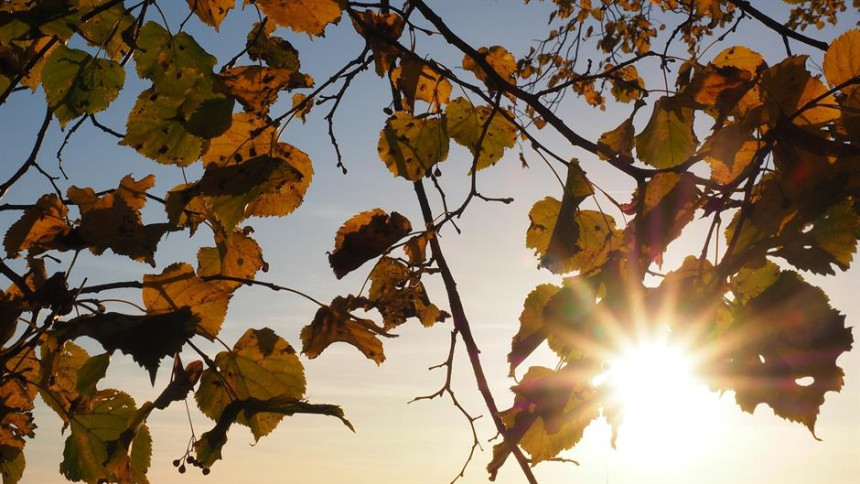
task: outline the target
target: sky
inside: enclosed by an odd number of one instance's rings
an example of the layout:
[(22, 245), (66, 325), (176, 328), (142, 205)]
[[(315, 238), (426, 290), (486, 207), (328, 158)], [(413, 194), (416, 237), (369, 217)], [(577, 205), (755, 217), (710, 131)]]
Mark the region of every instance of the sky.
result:
[[(473, 442), (468, 424), (448, 399), (408, 401), (435, 392), (445, 380), (443, 370), (427, 370), (447, 357), (451, 322), (424, 329), (414, 322), (399, 328), (397, 339), (385, 340), (386, 361), (379, 367), (346, 344), (335, 344), (315, 360), (304, 359), (310, 402), (341, 404), (357, 432), (353, 434), (334, 419), (312, 416), (286, 418), (274, 433), (255, 443), (248, 430), (234, 425), (220, 460), (206, 477), (194, 469), (180, 476), (170, 462), (183, 455), (193, 430), (198, 435), (212, 426), (190, 403), (190, 418), (180, 402), (149, 417), (155, 445), (150, 474), (151, 482), (204, 483), (447, 483), (459, 472)], [(860, 483), (860, 355), (855, 351), (837, 360), (846, 373), (844, 390), (826, 395), (814, 438), (803, 426), (786, 422), (761, 405), (753, 415), (742, 413), (729, 393), (720, 397), (701, 387), (671, 400), (658, 400), (656, 416), (621, 432), (616, 450), (609, 446), (609, 429), (601, 420), (588, 428), (581, 443), (563, 455), (580, 463), (543, 463), (534, 470), (541, 483)], [(334, 120), (348, 175), (340, 172), (322, 120), (324, 110), (313, 112), (308, 124), (291, 123), (281, 139), (309, 153), (317, 173), (302, 207), (287, 218), (251, 220), (271, 271), (257, 278), (297, 288), (321, 300), (359, 291), (370, 266), (337, 281), (325, 258), (340, 224), (356, 213), (376, 207), (404, 214), (418, 227), (421, 216), (409, 182), (394, 179), (376, 156), (376, 141), (386, 117), (387, 87), (369, 71), (356, 79)], [(547, 195), (560, 196), (560, 189), (549, 170), (527, 150), (525, 154), (531, 168), (523, 169), (513, 149), (494, 168), (481, 172), (478, 185), (487, 196), (514, 197), (514, 204), (475, 203), (458, 223), (461, 235), (447, 228), (440, 241), (458, 284), (493, 393), (503, 409), (512, 401), (506, 358), (525, 296), (535, 285), (560, 279), (536, 268), (537, 261), (524, 244), (530, 205)], [(456, 32), (475, 45), (504, 45), (516, 55), (524, 54), (533, 39), (546, 29), (547, 4), (524, 5), (515, 1), (429, 1)], [(85, 123), (64, 150), (63, 166), (70, 179), (60, 185), (91, 185), (97, 190), (112, 188), (121, 176), (156, 174), (155, 193), (163, 193), (182, 181), (181, 171), (146, 160)], [(232, 343), (249, 327), (270, 327), (295, 346), (300, 346), (299, 333), (317, 309), (305, 300), (260, 288), (241, 288), (232, 301), (221, 338)], [(175, 233), (158, 249), (156, 270), (118, 257), (82, 255), (75, 268), (76, 281), (134, 280), (176, 261), (195, 261), (197, 247), (210, 243), (203, 232), (192, 238)], [(14, 94), (0, 112), (1, 179), (5, 180), (25, 159), (44, 112), (44, 94)], [(322, 81), (364, 46), (346, 21), (313, 40), (281, 29), (279, 33), (299, 48), (303, 70)], [(481, 418), (475, 421), (483, 449), (476, 452), (460, 483), (485, 483), (495, 433), (460, 345), (454, 367), (454, 390), (466, 409)], [(65, 482), (58, 472), (63, 442), (58, 417), (41, 405), (36, 410), (37, 437), (27, 444), (25, 483)], [(231, 11), (218, 34), (191, 18), (187, 28), (207, 50), (222, 60), (233, 57), (255, 16), (249, 11)], [(154, 388), (132, 360), (116, 354), (103, 387), (116, 385), (131, 392), (139, 404), (157, 397), (169, 378), (168, 365), (159, 372)], [(832, 278), (804, 276), (822, 287), (853, 327), (860, 321), (860, 269), (855, 267)], [(558, 111), (576, 131), (591, 140), (618, 124), (629, 108), (610, 105), (605, 114), (569, 100)], [(564, 155), (579, 157), (592, 180), (610, 194), (627, 197), (633, 185), (590, 155), (549, 136), (546, 143)], [(746, 20), (733, 43), (747, 44), (771, 61), (785, 55), (781, 38)], [(468, 152), (454, 148), (441, 167), (448, 197), (459, 202), (467, 192)], [(129, 72), (125, 91), (98, 120), (122, 130), (126, 116), (144, 83)], [(31, 203), (49, 189), (43, 177), (31, 171), (2, 202)], [(701, 225), (692, 227), (690, 236), (675, 243), (667, 254), (664, 270), (676, 268), (685, 254), (697, 251)], [(50, 173), (59, 173), (55, 154), (64, 135), (54, 123), (38, 160)], [(175, 27), (186, 15), (185, 2), (162, 2), (169, 22)], [(509, 461), (495, 482), (525, 482), (517, 466)], [(431, 298), (441, 307), (448, 307), (440, 280), (426, 280)], [(439, 43), (429, 51), (457, 66), (460, 56)], [(848, 27), (806, 33), (826, 41)], [(527, 364), (555, 365), (547, 352), (532, 358)], [(144, 220), (158, 221), (158, 206), (148, 206)], [(0, 212), (0, 228), (13, 222), (9, 212)], [(820, 65), (821, 56), (812, 52), (811, 69)], [(116, 297), (139, 298), (136, 292), (116, 293)], [(760, 3), (776, 10), (776, 0)], [(846, 26), (859, 19), (846, 15)], [(272, 112), (284, 112), (283, 101)]]

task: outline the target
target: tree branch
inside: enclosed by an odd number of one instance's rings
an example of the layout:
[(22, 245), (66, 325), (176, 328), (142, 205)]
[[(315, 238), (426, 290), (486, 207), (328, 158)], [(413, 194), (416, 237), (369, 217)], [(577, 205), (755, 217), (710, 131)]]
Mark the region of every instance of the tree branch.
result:
[(729, 3), (737, 7), (743, 12), (749, 15), (762, 23), (769, 28), (780, 34), (784, 38), (791, 38), (815, 48), (825, 51), (828, 49), (828, 43), (810, 38), (786, 27), (786, 26), (775, 21), (775, 20), (756, 9), (746, 0), (728, 0)]

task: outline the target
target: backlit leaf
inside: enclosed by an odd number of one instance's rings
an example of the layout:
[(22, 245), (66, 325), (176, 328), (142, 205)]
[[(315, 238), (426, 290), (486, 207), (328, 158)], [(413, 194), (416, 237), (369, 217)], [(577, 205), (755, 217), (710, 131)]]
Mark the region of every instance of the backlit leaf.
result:
[[(515, 74), (517, 70), (515, 57), (502, 46), (493, 46), (488, 48), (484, 47), (479, 48), (478, 52), (483, 58), (503, 80), (515, 85)], [(479, 66), (475, 60), (467, 55), (463, 57), (462, 67), (467, 70), (472, 71), (479, 80), (488, 83), (488, 74)]]
[(693, 110), (683, 106), (672, 98), (664, 97), (655, 103), (652, 115), (648, 123), (642, 132), (636, 136), (635, 140), (637, 155), (644, 162), (656, 168), (669, 168), (679, 165), (687, 160), (694, 152), (698, 144), (697, 140), (693, 131)]
[(430, 170), (438, 163), (447, 159), (449, 146), (446, 117), (415, 117), (405, 111), (398, 111), (386, 121), (386, 125), (380, 133), (378, 145), (378, 152), (381, 159), (393, 174), (415, 182), (426, 176)]
[(418, 60), (408, 58), (402, 60), (399, 66), (392, 70), (391, 79), (403, 94), (403, 105), (408, 110), (414, 110), (416, 99), (430, 104), (432, 112), (439, 112), (441, 106), (449, 102), (452, 86), (450, 82), (438, 71)]
[(248, 35), (246, 45), (249, 58), (256, 61), (261, 60), (270, 67), (278, 69), (287, 69), (296, 72), (300, 70), (300, 63), (297, 50), (287, 41), (280, 37), (274, 36), (270, 36), (275, 27), (273, 23), (269, 22), (264, 25), (256, 22)]
[[(831, 86), (835, 86), (843, 83), (860, 75), (860, 30), (855, 29), (844, 33), (835, 39), (830, 45), (824, 57), (823, 66), (823, 70), (826, 77)], [(857, 85), (845, 88), (844, 92), (848, 93), (857, 89)]]
[(383, 315), (383, 325), (386, 330), (396, 327), (405, 322), (407, 318), (414, 317), (418, 318), (424, 326), (431, 326), (438, 320), (441, 315), (440, 309), (430, 302), (429, 297), (420, 279), (420, 275), (411, 273), (406, 265), (392, 258), (383, 256), (376, 265), (369, 276), (371, 283), (365, 309), (375, 308)]
[[(278, 397), (300, 399), (304, 397), (305, 389), (305, 380), (303, 367), (294, 349), (284, 340), (275, 334), (271, 329), (250, 329), (238, 340), (231, 351), (221, 351), (214, 360), (220, 375), (212, 369), (207, 369), (202, 372), (200, 387), (194, 396), (202, 412), (214, 420), (218, 420), (228, 405), (235, 399), (243, 400), (251, 398), (263, 400)], [(241, 413), (236, 417), (236, 422), (249, 427), (256, 440), (272, 431), (282, 418), (283, 414), (260, 412), (248, 417)]]
[(749, 128), (739, 125), (728, 125), (717, 131), (703, 143), (700, 153), (705, 154), (705, 159), (711, 166), (711, 179), (719, 183), (727, 184), (735, 180), (753, 161), (758, 151), (764, 144), (755, 138)]
[(321, 307), (316, 313), (312, 322), (301, 330), (302, 352), (312, 359), (317, 357), (331, 344), (335, 342), (345, 342), (357, 348), (368, 358), (380, 365), (385, 359), (382, 343), (376, 335), (387, 334), (371, 320), (354, 317), (349, 313), (360, 305), (352, 296), (344, 298), (339, 296), (328, 306)]
[[(344, 2), (340, 0), (255, 0), (254, 3), (259, 7), (261, 11), (277, 24), (291, 29), (298, 33), (306, 32), (310, 35), (322, 36), (327, 25), (331, 23), (337, 23), (340, 19)], [(245, 0), (246, 5), (251, 1)]]
[(64, 459), (60, 465), (60, 471), (68, 480), (92, 482), (116, 480), (116, 476), (105, 466), (111, 456), (111, 444), (119, 439), (127, 427), (128, 422), (136, 410), (133, 399), (127, 394), (114, 390), (104, 390), (98, 392), (92, 399), (82, 403), (72, 410), (70, 418), (71, 433), (66, 439), (63, 454)]
[(313, 83), (313, 79), (306, 75), (298, 72), (286, 69), (279, 69), (257, 66), (242, 66), (228, 69), (218, 75), (226, 88), (227, 92), (241, 103), (247, 112), (260, 115), (268, 112), (270, 106), (277, 100), (279, 91), (310, 87)]
[(544, 307), (549, 300), (563, 288), (550, 284), (541, 284), (531, 291), (525, 299), (523, 310), (519, 318), (520, 328), (511, 341), (511, 351), (507, 356), (510, 367), (510, 375), (513, 376), (515, 368), (546, 339), (547, 335), (543, 317)]
[(216, 58), (207, 53), (195, 40), (192, 36), (184, 32), (180, 32), (173, 36), (159, 24), (155, 22), (147, 22), (140, 30), (137, 39), (137, 48), (134, 54), (134, 58), (138, 75), (142, 78), (147, 78), (155, 80), (165, 76), (167, 72), (180, 73), (189, 70), (198, 74), (209, 74), (217, 62)]
[(105, 353), (88, 358), (78, 370), (76, 378), (76, 389), (79, 394), (88, 399), (93, 397), (96, 391), (96, 384), (106, 375), (106, 371), (110, 363), (110, 353)]
[[(203, 247), (198, 252), (198, 275), (202, 277), (219, 275), (244, 279), (254, 279), (256, 274), (260, 270), (267, 270), (268, 266), (262, 258), (262, 250), (255, 240), (243, 231), (236, 230), (226, 237), (222, 234), (216, 233), (216, 247)], [(237, 287), (242, 283), (227, 281), (220, 281), (223, 285)]]
[(61, 46), (54, 50), (43, 67), (42, 80), (48, 103), (63, 128), (68, 121), (84, 114), (92, 114), (104, 110), (117, 96), (124, 83), (125, 71), (120, 64), (112, 60), (94, 58), (84, 51)]
[(803, 112), (795, 117), (793, 122), (799, 126), (819, 125), (839, 118), (840, 114), (835, 98), (831, 95), (825, 96), (807, 109), (807, 104), (825, 94), (827, 89), (819, 79), (811, 76), (805, 67), (807, 56), (793, 56), (770, 68), (762, 74), (761, 85), (761, 97), (772, 116), (771, 125), (782, 117), (795, 115), (800, 109), (804, 108)]
[[(98, 13), (85, 22), (77, 25), (83, 37), (89, 44), (101, 47), (113, 60), (119, 60), (132, 51), (132, 47), (127, 42), (125, 33), (130, 29), (135, 29), (136, 19), (128, 11), (124, 4), (120, 3)], [(76, 0), (80, 14), (90, 14), (94, 9), (103, 7), (107, 0)]]
[[(776, 414), (788, 420), (803, 423), (812, 433), (826, 392), (840, 390), (843, 384), (844, 371), (835, 364), (838, 357), (851, 349), (853, 340), (850, 328), (845, 327), (845, 316), (830, 307), (827, 296), (820, 289), (805, 282), (795, 272), (781, 272), (771, 285), (750, 299), (738, 309), (734, 325), (725, 335), (721, 351), (711, 369), (716, 387), (735, 390), (737, 402), (743, 410), (752, 413), (761, 402), (770, 406)], [(799, 383), (803, 378), (812, 378), (811, 383)]]
[(506, 148), (512, 148), (515, 144), (517, 133), (516, 126), (507, 119), (501, 111), (495, 110), (488, 106), (473, 106), (465, 97), (456, 99), (447, 106), (446, 112), (448, 132), (452, 139), (469, 149), (473, 156), (478, 157), (474, 167), (478, 170), (494, 165), (502, 156)]
[(720, 52), (710, 63), (717, 67), (734, 67), (745, 71), (753, 75), (757, 74), (763, 67), (766, 67), (762, 55), (742, 45), (728, 48)]
[(341, 278), (367, 261), (383, 254), (392, 245), (410, 232), (412, 228), (409, 220), (396, 212), (389, 214), (378, 208), (373, 210), (359, 213), (345, 222), (337, 232), (335, 240), (335, 248), (329, 255), (329, 262), (337, 278)]
[[(170, 315), (186, 307), (199, 319), (197, 333), (211, 339), (218, 334), (225, 317), (232, 291), (215, 281), (206, 281), (195, 275), (193, 267), (185, 263), (176, 263), (169, 266), (160, 274), (148, 274), (143, 276), (143, 301), (149, 315)], [(171, 317), (169, 316), (164, 321), (169, 321)]]
[(372, 10), (365, 10), (356, 13), (360, 20), (353, 19), (353, 24), (357, 32), (365, 38), (368, 44), (372, 48), (376, 72), (380, 77), (385, 75), (399, 54), (398, 50), (391, 44), (398, 40), (402, 33), (405, 21), (398, 13), (378, 13)]
[(529, 213), (530, 225), (526, 235), (526, 247), (533, 249), (542, 260), (542, 265), (554, 273), (561, 274), (573, 271), (590, 272), (604, 263), (610, 251), (618, 247), (620, 240), (613, 217), (596, 211), (586, 210), (575, 211), (572, 221), (568, 219), (563, 221), (571, 227), (575, 227), (576, 237), (574, 245), (568, 248), (569, 255), (565, 258), (560, 258), (544, 263), (556, 225), (559, 221), (562, 205), (559, 201), (551, 197), (547, 197), (535, 203)]
[(64, 246), (60, 239), (70, 232), (71, 228), (66, 221), (68, 210), (64, 203), (55, 194), (46, 194), (41, 197), (34, 206), (27, 208), (20, 219), (10, 226), (4, 238), (4, 247), (9, 258), (17, 258), (21, 252), (26, 250), (33, 254)]
[(188, 5), (200, 19), (204, 23), (214, 27), (217, 30), (230, 9), (235, 6), (235, 0), (187, 0)]
[(613, 153), (617, 153), (628, 158), (632, 158), (632, 152), (634, 145), (634, 136), (635, 132), (631, 117), (622, 122), (618, 127), (601, 135), (598, 141), (598, 146), (599, 150), (598, 156), (602, 159), (609, 159)]

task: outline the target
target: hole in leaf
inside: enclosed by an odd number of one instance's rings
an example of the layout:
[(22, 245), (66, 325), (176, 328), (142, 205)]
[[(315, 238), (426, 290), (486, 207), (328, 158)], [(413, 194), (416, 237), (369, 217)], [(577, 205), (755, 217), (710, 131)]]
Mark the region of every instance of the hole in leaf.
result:
[(806, 387), (812, 385), (815, 381), (813, 377), (808, 376), (795, 379), (795, 383), (800, 386)]

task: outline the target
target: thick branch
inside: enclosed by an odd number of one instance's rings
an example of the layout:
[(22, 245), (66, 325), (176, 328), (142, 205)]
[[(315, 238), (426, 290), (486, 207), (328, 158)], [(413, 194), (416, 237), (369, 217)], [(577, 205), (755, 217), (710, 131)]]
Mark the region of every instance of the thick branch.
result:
[(814, 39), (801, 34), (794, 30), (790, 29), (784, 25), (777, 22), (775, 20), (756, 9), (746, 0), (729, 0), (727, 1), (740, 9), (745, 13), (749, 15), (784, 37), (788, 37), (823, 51), (828, 50), (828, 43)]

